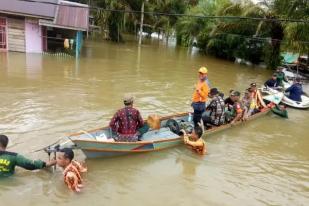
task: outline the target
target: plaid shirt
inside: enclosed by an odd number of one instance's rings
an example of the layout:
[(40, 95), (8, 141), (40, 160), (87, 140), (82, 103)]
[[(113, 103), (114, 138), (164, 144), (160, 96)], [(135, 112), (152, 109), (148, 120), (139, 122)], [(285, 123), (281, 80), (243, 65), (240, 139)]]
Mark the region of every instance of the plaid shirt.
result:
[(144, 122), (141, 116), (139, 111), (137, 109), (130, 107), (126, 107), (124, 108), (119, 110), (113, 117), (110, 123), (110, 126), (113, 132), (115, 132), (121, 135), (134, 135), (136, 134), (138, 129), (143, 126)]
[(212, 100), (207, 108), (210, 112), (211, 123), (218, 126), (224, 124), (225, 120), (225, 104), (223, 98), (220, 96), (215, 96)]

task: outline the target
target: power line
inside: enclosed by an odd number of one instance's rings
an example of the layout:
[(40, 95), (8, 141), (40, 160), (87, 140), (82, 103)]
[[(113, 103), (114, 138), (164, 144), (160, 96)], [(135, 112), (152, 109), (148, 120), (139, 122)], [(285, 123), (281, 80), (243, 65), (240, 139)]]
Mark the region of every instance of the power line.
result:
[[(156, 12), (144, 11), (143, 13), (145, 14), (157, 16), (167, 16), (172, 17), (170, 16), (179, 17), (202, 18), (205, 19), (219, 19), (248, 20), (260, 21), (273, 22), (289, 22), (300, 23), (304, 23), (308, 24), (309, 20), (297, 19), (271, 19), (258, 17), (254, 17), (234, 16), (210, 16), (198, 15), (180, 14), (172, 13), (160, 12)], [(88, 8), (92, 10), (99, 10), (109, 12), (130, 13), (138, 14), (142, 13), (141, 11), (131, 10), (113, 9), (101, 8), (103, 7), (90, 6), (86, 7), (81, 5), (76, 4), (76, 5), (72, 4), (72, 5), (58, 3), (48, 2), (44, 2), (36, 0), (16, 0), (19, 1), (33, 3), (47, 4), (51, 5), (60, 6), (74, 7), (79, 8)], [(71, 2), (74, 3), (76, 2)]]
[[(226, 35), (237, 36), (244, 39), (257, 40), (263, 42), (261, 41), (273, 42), (277, 42), (286, 43), (287, 45), (288, 41), (284, 40), (277, 39), (273, 39), (269, 37), (268, 38), (264, 37), (247, 36), (239, 34), (227, 33), (223, 32), (219, 32), (214, 35)], [(304, 44), (309, 44), (309, 41), (293, 41), (296, 42)]]

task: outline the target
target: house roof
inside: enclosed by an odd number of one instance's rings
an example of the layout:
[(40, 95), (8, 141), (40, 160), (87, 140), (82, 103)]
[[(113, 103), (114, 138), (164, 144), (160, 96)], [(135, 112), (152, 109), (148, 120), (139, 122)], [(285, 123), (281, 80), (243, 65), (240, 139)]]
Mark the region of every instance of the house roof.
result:
[(88, 5), (68, 1), (60, 0), (35, 0), (31, 2), (24, 0), (1, 0), (0, 13), (4, 13), (22, 16), (30, 16), (40, 18), (41, 25), (78, 30), (86, 31), (89, 27), (89, 9)]
[(35, 2), (31, 2), (16, 0), (1, 0), (0, 13), (15, 14), (13, 15), (30, 16), (44, 18), (50, 19), (54, 18), (57, 5), (54, 5), (58, 3), (58, 0), (40, 0)]
[(88, 5), (82, 4), (66, 1), (61, 1), (59, 6), (57, 9), (55, 18), (54, 22), (55, 24), (60, 26), (77, 28), (79, 30), (88, 30), (89, 18), (89, 9)]

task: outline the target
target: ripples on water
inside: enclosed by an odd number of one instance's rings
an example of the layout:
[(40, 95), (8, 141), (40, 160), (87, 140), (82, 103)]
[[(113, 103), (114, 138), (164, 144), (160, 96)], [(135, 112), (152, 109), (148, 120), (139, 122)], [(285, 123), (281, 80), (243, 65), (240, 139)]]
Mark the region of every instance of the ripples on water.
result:
[[(290, 109), (289, 114), (290, 118), (285, 120), (273, 115), (269, 115), (247, 124), (206, 138), (209, 154), (204, 157), (197, 156), (182, 146), (157, 153), (143, 154), (102, 160), (87, 160), (89, 171), (86, 177), (86, 186), (80, 195), (73, 194), (64, 187), (60, 169), (53, 173), (44, 171), (30, 172), (18, 169), (15, 177), (0, 181), (0, 193), (1, 205), (40, 205), (44, 203), (50, 205), (160, 205), (309, 205), (309, 139), (306, 131), (309, 115), (307, 111), (299, 111)], [(224, 61), (202, 56), (197, 53), (192, 54), (184, 49), (165, 48), (161, 45), (144, 45), (140, 51), (132, 44), (117, 45), (91, 42), (86, 45), (83, 56), (79, 62), (72, 59), (59, 59), (55, 57), (14, 53), (0, 53), (0, 88), (2, 99), (0, 103), (0, 130), (11, 137), (10, 149), (34, 158), (48, 159), (45, 154), (31, 152), (56, 141), (67, 133), (95, 128), (108, 124), (109, 119), (118, 108), (122, 106), (121, 99), (124, 92), (132, 92), (136, 97), (136, 105), (145, 117), (150, 114), (155, 113), (162, 115), (190, 110), (190, 98), (196, 79), (196, 69), (203, 65), (208, 65), (211, 83), (226, 93), (230, 88), (237, 88), (242, 92), (252, 81), (262, 83), (271, 72), (255, 68), (249, 68)], [(76, 157), (83, 160), (83, 155), (79, 152)]]

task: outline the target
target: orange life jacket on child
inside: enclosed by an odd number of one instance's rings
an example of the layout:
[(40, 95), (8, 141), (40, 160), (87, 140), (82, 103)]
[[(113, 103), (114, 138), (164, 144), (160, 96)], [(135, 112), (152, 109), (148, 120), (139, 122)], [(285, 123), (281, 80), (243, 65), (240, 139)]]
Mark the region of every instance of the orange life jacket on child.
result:
[(72, 160), (70, 164), (66, 167), (63, 173), (64, 175), (64, 181), (68, 188), (74, 191), (79, 192), (81, 187), (82, 187), (83, 180), (81, 176), (81, 173), (83, 173), (87, 171), (88, 170), (79, 163), (79, 162)]

